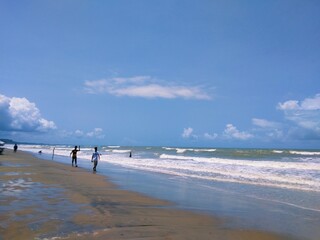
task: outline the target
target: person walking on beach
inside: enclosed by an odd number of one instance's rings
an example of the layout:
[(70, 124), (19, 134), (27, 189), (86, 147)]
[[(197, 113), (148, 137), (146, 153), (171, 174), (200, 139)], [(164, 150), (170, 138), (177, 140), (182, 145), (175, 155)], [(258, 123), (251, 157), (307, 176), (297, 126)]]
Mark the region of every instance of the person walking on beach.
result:
[(16, 152), (18, 148), (17, 144), (15, 144), (14, 147), (14, 152)]
[(70, 153), (70, 157), (72, 154), (72, 165), (73, 167), (75, 162), (75, 167), (79, 167), (77, 165), (77, 152), (80, 151), (80, 145), (78, 150), (76, 145), (75, 147)]
[(95, 151), (92, 155), (92, 157), (91, 162), (95, 163), (94, 164), (93, 169), (94, 173), (96, 171), (96, 167), (98, 163), (98, 160), (100, 160), (100, 154), (97, 150), (97, 147), (93, 148), (95, 149)]

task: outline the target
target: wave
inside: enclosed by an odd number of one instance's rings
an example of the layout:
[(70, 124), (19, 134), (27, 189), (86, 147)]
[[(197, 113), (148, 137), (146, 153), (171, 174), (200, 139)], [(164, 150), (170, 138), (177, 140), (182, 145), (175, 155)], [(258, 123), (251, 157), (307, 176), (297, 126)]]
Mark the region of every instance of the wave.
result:
[(214, 152), (217, 150), (215, 149), (202, 149), (198, 148), (200, 149), (194, 148), (175, 148), (167, 147), (163, 147), (164, 150), (173, 151), (173, 149), (177, 153), (179, 154), (184, 153), (188, 151), (195, 152)]
[(309, 155), (311, 156), (316, 155), (320, 155), (320, 152), (316, 152), (306, 151), (289, 151), (290, 154), (303, 155)]
[(301, 170), (309, 170), (320, 171), (320, 164), (316, 163), (304, 162), (294, 162), (272, 161), (263, 161), (243, 160), (239, 160), (224, 158), (213, 158), (195, 157), (181, 156), (173, 155), (164, 154), (160, 155), (161, 160), (162, 159), (179, 160), (188, 161), (192, 161), (200, 163), (204, 163), (225, 165), (240, 166), (248, 167), (248, 166), (252, 167), (280, 169), (285, 169), (292, 170), (296, 169)]
[(274, 150), (271, 152), (275, 153), (279, 153), (280, 154), (284, 152), (285, 151), (278, 150)]
[(112, 150), (113, 153), (129, 153), (132, 151), (130, 150)]
[(195, 152), (214, 152), (218, 149), (194, 149)]
[[(219, 163), (207, 165), (208, 164), (199, 164), (193, 161), (172, 161), (169, 159), (164, 159), (161, 161), (154, 159), (147, 159), (136, 161), (133, 159), (115, 159), (109, 158), (109, 162), (119, 165), (136, 169), (178, 176), (194, 178), (212, 181), (218, 181), (236, 183), (255, 185), (273, 187), (320, 192), (319, 176), (315, 178), (312, 173), (307, 173), (306, 168), (301, 170), (301, 166), (296, 166), (296, 169), (279, 168), (276, 166), (267, 167), (270, 163), (265, 163), (263, 167), (258, 165), (253, 166), (247, 162), (241, 165), (235, 165), (230, 161), (227, 160), (229, 164), (221, 164), (221, 159), (218, 159)], [(181, 155), (180, 158), (185, 160)]]

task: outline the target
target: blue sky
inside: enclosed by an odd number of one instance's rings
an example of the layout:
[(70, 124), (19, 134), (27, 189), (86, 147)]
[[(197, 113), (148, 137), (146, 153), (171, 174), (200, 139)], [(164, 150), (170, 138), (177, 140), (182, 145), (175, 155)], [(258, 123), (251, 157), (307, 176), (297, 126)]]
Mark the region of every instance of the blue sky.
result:
[(223, 147), (320, 148), (320, 1), (272, 0), (268, 1), (242, 0), (203, 0), (199, 1), (179, 0), (121, 0), (117, 1), (99, 0), (67, 0), (63, 1), (47, 0), (11, 1), (2, 0), (0, 4), (0, 136), (18, 141), (81, 144), (182, 146)]

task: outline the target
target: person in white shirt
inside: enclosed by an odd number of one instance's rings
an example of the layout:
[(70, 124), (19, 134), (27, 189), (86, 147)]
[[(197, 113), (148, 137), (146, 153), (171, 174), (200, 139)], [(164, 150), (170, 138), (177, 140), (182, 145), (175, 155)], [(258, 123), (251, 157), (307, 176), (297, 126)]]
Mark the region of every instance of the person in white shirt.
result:
[(98, 160), (100, 160), (100, 154), (97, 150), (97, 147), (93, 148), (95, 149), (95, 151), (92, 155), (91, 163), (92, 161), (94, 164), (93, 171), (96, 171), (96, 167), (98, 163)]

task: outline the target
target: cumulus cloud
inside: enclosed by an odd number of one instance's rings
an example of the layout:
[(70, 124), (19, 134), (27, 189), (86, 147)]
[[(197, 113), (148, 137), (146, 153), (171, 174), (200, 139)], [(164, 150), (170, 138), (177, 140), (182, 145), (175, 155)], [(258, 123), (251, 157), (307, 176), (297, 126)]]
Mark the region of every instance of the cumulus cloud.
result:
[(0, 95), (0, 130), (5, 131), (23, 131), (27, 132), (32, 131), (44, 132), (56, 128), (55, 122), (42, 118), (40, 111), (36, 106), (35, 103), (30, 102), (28, 99), (24, 98), (12, 97), (12, 98), (4, 96), (5, 95)]
[(242, 131), (244, 132), (239, 131), (233, 124), (227, 124), (225, 129), (224, 132), (225, 136), (229, 138), (232, 138), (241, 140), (245, 140), (249, 139), (253, 137), (253, 135), (249, 133)]
[(218, 138), (218, 134), (214, 133), (215, 134), (204, 133), (204, 135), (203, 135), (205, 139), (212, 140), (216, 140), (214, 139)]
[(104, 138), (105, 136), (102, 128), (95, 128), (91, 131), (86, 132), (84, 131), (79, 129), (73, 132), (67, 132), (66, 136), (71, 137), (69, 136), (74, 136), (78, 138), (82, 138), (86, 137), (93, 138)]
[(101, 128), (94, 128), (94, 130), (89, 132), (86, 134), (88, 137), (103, 138), (106, 136), (103, 134), (103, 129)]
[(191, 127), (187, 128), (184, 128), (182, 135), (183, 138), (190, 138), (188, 137), (192, 136), (193, 130), (193, 128), (189, 128)]
[(180, 98), (187, 99), (210, 100), (211, 96), (199, 86), (193, 86), (171, 85), (164, 83), (160, 83), (155, 80), (149, 76), (135, 76), (137, 77), (123, 78), (114, 78), (91, 81), (86, 81), (84, 84), (84, 89), (87, 93), (94, 94), (98, 94), (105, 93), (118, 96), (140, 97), (145, 98), (158, 98), (171, 99)]
[(260, 133), (264, 133), (266, 137), (270, 140), (270, 139), (275, 140), (275, 139), (279, 140), (283, 138), (284, 136), (283, 129), (283, 125), (280, 123), (258, 118), (253, 118), (252, 120), (252, 124), (259, 128), (255, 128), (254, 131)]
[(311, 98), (307, 98), (300, 102), (296, 100), (290, 100), (283, 103), (278, 103), (278, 109), (286, 111), (287, 110), (296, 110), (313, 111), (320, 110), (320, 94), (316, 94), (315, 97)]
[(296, 110), (300, 108), (299, 103), (298, 101), (294, 100), (290, 100), (288, 101), (287, 101), (283, 103), (278, 103), (278, 109), (283, 110)]
[(285, 115), (286, 119), (291, 121), (301, 128), (313, 132), (320, 137), (320, 94), (316, 94), (313, 98), (307, 98), (302, 101), (294, 100), (290, 100), (283, 103), (279, 103), (277, 107), (278, 109), (283, 111)]

